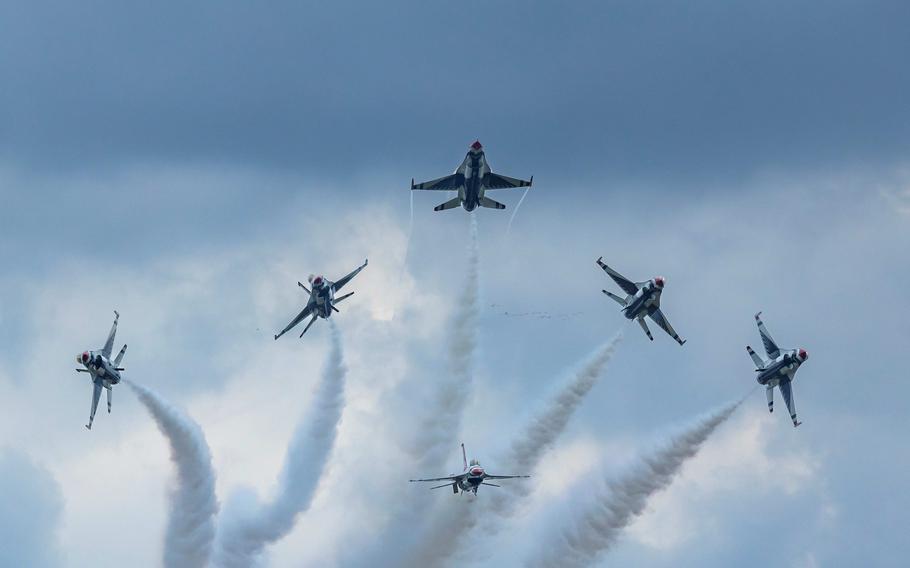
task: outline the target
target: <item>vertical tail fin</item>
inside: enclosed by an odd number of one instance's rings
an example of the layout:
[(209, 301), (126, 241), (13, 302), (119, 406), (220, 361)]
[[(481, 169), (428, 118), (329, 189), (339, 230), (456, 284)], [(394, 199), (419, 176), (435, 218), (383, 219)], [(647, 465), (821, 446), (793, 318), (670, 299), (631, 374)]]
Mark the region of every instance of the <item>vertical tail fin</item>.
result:
[(464, 469), (467, 470), (468, 464), (467, 465), (466, 453), (464, 443), (461, 443), (461, 447), (463, 456), (463, 461)]

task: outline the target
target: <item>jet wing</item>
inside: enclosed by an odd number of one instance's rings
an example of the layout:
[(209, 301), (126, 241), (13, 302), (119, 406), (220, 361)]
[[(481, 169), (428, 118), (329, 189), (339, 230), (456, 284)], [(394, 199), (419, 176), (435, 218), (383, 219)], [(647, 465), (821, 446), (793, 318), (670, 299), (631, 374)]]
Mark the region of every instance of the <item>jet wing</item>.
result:
[(779, 388), (792, 419), (796, 422), (796, 415), (795, 406), (792, 393), (791, 382), (790, 380), (784, 380), (779, 383)]
[(363, 264), (353, 271), (347, 275), (340, 279), (334, 283), (334, 288), (336, 292), (340, 290), (346, 284), (364, 268), (368, 263), (368, 258)]
[(769, 358), (776, 359), (780, 354), (780, 349), (767, 330), (763, 322), (760, 318), (762, 312), (760, 312), (755, 315), (755, 319), (757, 323), (761, 338), (766, 352)]
[(650, 314), (651, 319), (681, 345), (685, 343), (685, 340), (681, 339), (672, 327), (667, 319), (659, 308)]
[(301, 322), (304, 318), (305, 319), (311, 315), (314, 307), (314, 303), (308, 302), (307, 306), (278, 334), (275, 337), (276, 340), (281, 336)]
[(444, 477), (435, 478), (417, 479), (412, 479), (408, 482), (423, 482), (446, 481), (455, 481), (459, 480), (463, 478), (468, 474), (464, 474), (455, 475)]
[(523, 187), (530, 187), (533, 181), (533, 177), (528, 181), (497, 174), (490, 172), (484, 176), (483, 183), (484, 187), (491, 190), (498, 189), (516, 188)]
[(596, 262), (627, 294), (632, 295), (636, 294), (640, 287), (611, 268), (602, 261), (602, 258), (598, 258)]
[(506, 476), (498, 475), (485, 475), (483, 479), (501, 479), (524, 478), (530, 478), (530, 475), (504, 475)]
[(119, 314), (115, 309), (115, 318), (111, 329), (109, 335), (103, 348), (102, 349), (102, 353), (106, 359), (110, 359), (117, 329), (117, 326), (119, 318)]
[(412, 179), (411, 190), (441, 190), (450, 191), (457, 190), (463, 186), (465, 182), (465, 178), (463, 174), (459, 173), (455, 173), (450, 175), (439, 178), (429, 181), (415, 184)]

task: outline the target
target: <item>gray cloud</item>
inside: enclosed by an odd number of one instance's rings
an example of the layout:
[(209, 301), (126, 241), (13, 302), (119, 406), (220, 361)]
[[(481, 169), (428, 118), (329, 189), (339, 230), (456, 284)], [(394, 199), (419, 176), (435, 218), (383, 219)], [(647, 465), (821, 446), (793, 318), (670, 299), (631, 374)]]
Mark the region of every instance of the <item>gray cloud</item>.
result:
[(0, 566), (26, 566), (38, 568), (48, 568), (62, 565), (63, 556), (57, 541), (64, 501), (59, 485), (52, 474), (44, 468), (32, 462), (25, 453), (15, 449), (3, 448), (0, 452), (0, 501), (3, 505), (0, 509), (0, 532), (3, 542), (0, 548)]
[[(902, 57), (910, 43), (900, 24), (908, 17), (907, 3), (887, 0), (794, 5), (782, 2), (724, 4), (698, 0), (673, 9), (656, 2), (584, 2), (572, 4), (477, 3), (455, 6), (395, 0), (378, 5), (274, 3), (267, 9), (235, 1), (190, 8), (176, 1), (126, 7), (101, 0), (90, 10), (25, 1), (6, 2), (0, 17), (0, 74), (10, 79), (0, 97), (0, 156), (40, 169), (89, 167), (135, 161), (232, 163), (294, 169), (347, 179), (351, 162), (372, 170), (390, 167), (407, 177), (459, 157), (453, 154), (478, 136), (500, 149), (492, 158), (500, 168), (533, 167), (541, 180), (619, 173), (684, 182), (680, 173), (713, 180), (719, 167), (736, 176), (780, 163), (817, 165), (832, 160), (865, 163), (894, 160), (908, 150), (907, 109), (901, 96), (910, 82)], [(464, 22), (464, 9), (483, 11), (485, 17)]]

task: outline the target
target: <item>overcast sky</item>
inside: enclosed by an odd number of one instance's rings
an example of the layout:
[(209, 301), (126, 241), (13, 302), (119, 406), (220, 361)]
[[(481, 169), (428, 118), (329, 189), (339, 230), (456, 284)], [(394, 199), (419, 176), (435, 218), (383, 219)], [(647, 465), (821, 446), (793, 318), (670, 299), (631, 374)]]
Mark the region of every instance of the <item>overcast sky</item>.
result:
[[(760, 343), (752, 316), (759, 309), (778, 343), (811, 353), (793, 386), (802, 426), (794, 430), (784, 412), (768, 415), (763, 394), (755, 391), (600, 562), (603, 566), (904, 566), (910, 549), (906, 534), (909, 403), (906, 368), (910, 225), (910, 34), (907, 2), (460, 2), (311, 3), (0, 2), (0, 345), (0, 521), (2, 566), (159, 566), (173, 474), (166, 442), (128, 388), (115, 387), (112, 415), (101, 409), (92, 432), (85, 431), (91, 385), (73, 370), (77, 352), (102, 345), (116, 308), (121, 314), (117, 347), (127, 342), (126, 375), (181, 406), (201, 425), (211, 447), (222, 505), (244, 487), (270, 496), (293, 429), (306, 414), (329, 349), (328, 325), (319, 321), (301, 341), (294, 334), (272, 341), (305, 300), (296, 283), (315, 271), (335, 280), (369, 257), (370, 265), (348, 286), (357, 293), (336, 314), (349, 370), (340, 433), (312, 508), (264, 560), (267, 567), (392, 565), (393, 550), (415, 544), (395, 523), (428, 523), (457, 498), (405, 482), (460, 470), (459, 441), (494, 474), (513, 440), (576, 364), (619, 329), (626, 335), (609, 367), (533, 474), (531, 496), (504, 530), (491, 537), (466, 539), (459, 566), (519, 566), (586, 503), (590, 492), (696, 417), (748, 393), (756, 383), (744, 346)], [(460, 431), (451, 431), (451, 456), (436, 471), (417, 471), (413, 443), (443, 373), (467, 263), (468, 213), (431, 210), (449, 196), (416, 193), (409, 253), (409, 184), (453, 171), (474, 139), (482, 140), (494, 171), (535, 181), (509, 232), (505, 231), (520, 193), (496, 192), (507, 211), (478, 210), (481, 305), (479, 351)], [(593, 263), (599, 255), (635, 281), (665, 275), (664, 311), (687, 344), (682, 348), (661, 332), (650, 343), (599, 290), (616, 288)]]

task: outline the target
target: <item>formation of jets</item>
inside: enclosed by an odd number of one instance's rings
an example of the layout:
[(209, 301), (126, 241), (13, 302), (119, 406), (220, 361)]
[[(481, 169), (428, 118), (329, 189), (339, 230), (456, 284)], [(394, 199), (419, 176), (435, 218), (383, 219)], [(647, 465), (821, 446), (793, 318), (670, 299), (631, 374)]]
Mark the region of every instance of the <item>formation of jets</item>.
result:
[[(411, 182), (411, 190), (452, 191), (458, 193), (455, 197), (435, 207), (435, 211), (451, 209), (461, 206), (468, 212), (480, 207), (505, 210), (505, 205), (486, 196), (486, 190), (531, 187), (534, 177), (525, 180), (492, 173), (480, 141), (474, 141), (462, 163), (453, 174), (422, 183)], [(619, 304), (626, 319), (636, 321), (650, 340), (654, 339), (644, 318), (649, 318), (681, 345), (687, 343), (675, 331), (661, 309), (661, 297), (666, 281), (661, 275), (640, 283), (630, 280), (606, 264), (601, 257), (595, 263), (624, 291), (625, 297), (602, 289), (604, 294)], [(806, 349), (780, 349), (771, 337), (760, 317), (760, 311), (755, 317), (767, 357), (763, 358), (747, 345), (747, 351), (755, 363), (758, 383), (766, 387), (768, 410), (773, 413), (773, 388), (779, 388), (795, 428), (801, 424), (797, 419), (791, 386), (797, 370), (809, 358)], [(102, 389), (107, 390), (108, 414), (111, 410), (112, 387), (121, 381), (122, 362), (127, 346), (123, 346), (115, 358), (111, 358), (119, 317), (115, 310), (115, 318), (105, 345), (99, 350), (86, 350), (77, 356), (78, 372), (89, 373), (93, 386), (92, 403), (87, 429), (91, 430)], [(274, 336), (275, 341), (306, 319), (310, 318), (300, 335), (301, 339), (318, 318), (328, 319), (337, 309), (337, 304), (350, 297), (353, 292), (337, 297), (337, 293), (368, 265), (366, 259), (361, 266), (334, 282), (320, 276), (311, 275), (308, 280), (310, 287), (297, 283), (309, 296), (305, 306), (286, 327)], [(469, 461), (462, 443), (463, 473), (442, 477), (408, 480), (412, 482), (445, 482), (430, 489), (451, 487), (454, 493), (476, 493), (481, 485), (500, 487), (488, 481), (531, 477), (527, 475), (489, 475), (476, 459)]]
[(412, 479), (408, 482), (431, 482), (444, 481), (447, 482), (430, 488), (431, 490), (451, 486), (453, 493), (470, 493), (477, 494), (478, 488), (482, 485), (496, 487), (501, 487), (499, 485), (487, 482), (487, 480), (496, 480), (522, 478), (529, 478), (529, 475), (492, 475), (487, 473), (476, 458), (468, 462), (466, 456), (465, 447), (462, 442), (461, 447), (463, 459), (463, 472), (459, 474), (453, 474), (443, 477), (420, 479)]

